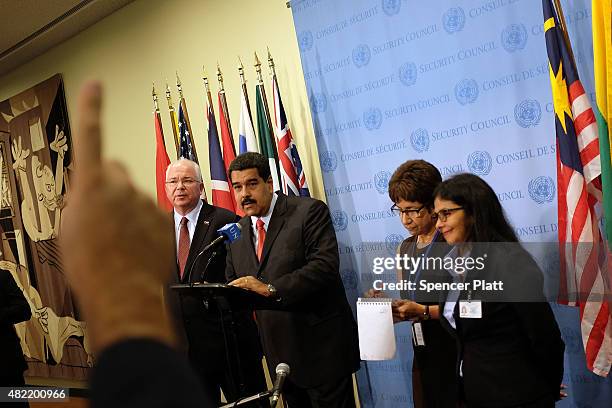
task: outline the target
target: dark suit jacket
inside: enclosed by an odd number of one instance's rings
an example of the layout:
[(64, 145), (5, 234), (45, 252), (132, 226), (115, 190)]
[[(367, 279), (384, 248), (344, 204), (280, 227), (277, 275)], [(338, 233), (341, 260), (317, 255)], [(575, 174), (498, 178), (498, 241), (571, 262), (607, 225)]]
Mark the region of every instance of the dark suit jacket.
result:
[(109, 347), (102, 351), (91, 374), (90, 381), (90, 402), (92, 408), (130, 408), (135, 407), (158, 408), (216, 407), (215, 396), (206, 393), (185, 358), (166, 345), (150, 339), (127, 339)]
[(298, 386), (309, 388), (338, 380), (357, 370), (359, 366), (359, 357), (356, 324), (346, 298), (339, 272), (339, 258), (336, 237), (327, 206), (322, 201), (301, 197), (288, 197), (279, 193), (266, 235), (261, 264), (257, 260), (252, 240), (253, 232), (250, 216), (240, 220), (243, 237), (229, 245), (226, 274), (228, 280), (250, 275), (274, 285), (281, 300), (277, 303), (280, 310), (257, 310), (257, 321), (267, 361), (272, 369), (280, 362), (288, 363), (292, 371), (289, 377)]
[[(215, 371), (218, 367), (227, 365), (225, 358), (226, 354), (220, 315), (216, 305), (212, 302), (208, 304), (208, 311), (204, 308), (201, 299), (195, 296), (182, 295), (178, 297), (173, 296), (173, 300), (176, 319), (184, 324), (178, 326), (179, 333), (189, 344), (189, 354), (199, 360), (205, 359), (208, 363), (204, 368), (208, 371)], [(205, 281), (211, 283), (225, 283), (225, 269), (226, 247), (222, 244), (205, 252), (196, 259), (201, 250), (219, 235), (217, 230), (228, 223), (236, 222), (239, 218), (232, 212), (203, 202), (203, 206), (200, 212), (191, 245), (185, 268), (185, 272), (181, 283), (188, 283), (189, 273), (191, 268), (190, 282)], [(239, 340), (243, 346), (254, 353), (262, 354), (255, 325), (250, 315), (243, 313), (233, 315), (236, 320)], [(177, 262), (174, 278), (174, 283), (179, 283), (179, 271)], [(216, 253), (207, 268), (206, 266), (214, 251)]]
[(27, 367), (20, 344), (20, 342), (13, 325), (17, 323), (29, 320), (31, 316), (30, 307), (22, 292), (17, 285), (10, 272), (4, 270), (0, 270), (0, 360), (2, 367), (0, 377), (13, 378), (22, 374)]
[[(440, 321), (457, 339), (459, 361), (463, 360), (463, 392), (468, 405), (495, 407), (513, 406), (545, 398), (553, 401), (557, 399), (563, 374), (564, 345), (552, 310), (542, 294), (543, 281), (541, 271), (530, 255), (518, 244), (491, 244), (486, 250), (487, 258), (484, 276), (479, 273), (468, 274), (466, 283), (478, 278), (490, 280), (503, 279), (506, 302), (482, 302), (482, 319), (459, 318), (458, 303), (454, 313), (457, 329), (453, 329), (445, 318)], [(530, 292), (530, 302), (512, 301), (521, 290)], [(487, 294), (472, 290), (472, 300), (487, 298)], [(533, 301), (533, 293), (537, 290), (540, 294), (540, 301)], [(460, 294), (460, 300), (467, 299), (467, 290)]]

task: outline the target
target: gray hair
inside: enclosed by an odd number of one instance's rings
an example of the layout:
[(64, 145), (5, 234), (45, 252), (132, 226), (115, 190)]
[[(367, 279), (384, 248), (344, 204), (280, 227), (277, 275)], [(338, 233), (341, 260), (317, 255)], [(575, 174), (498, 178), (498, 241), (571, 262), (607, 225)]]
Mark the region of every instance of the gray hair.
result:
[(203, 182), (203, 180), (201, 170), (199, 164), (194, 161), (182, 157), (178, 159), (169, 164), (166, 170), (166, 180), (168, 177), (168, 173), (171, 167), (173, 167), (181, 164), (184, 163), (190, 164), (194, 169), (196, 173), (197, 181), (202, 182)]

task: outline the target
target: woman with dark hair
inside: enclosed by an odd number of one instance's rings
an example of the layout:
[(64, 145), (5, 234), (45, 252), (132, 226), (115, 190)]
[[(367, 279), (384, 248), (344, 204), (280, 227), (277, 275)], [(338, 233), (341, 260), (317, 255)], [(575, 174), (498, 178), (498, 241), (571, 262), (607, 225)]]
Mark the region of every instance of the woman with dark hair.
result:
[[(448, 291), (442, 309), (442, 324), (458, 339), (458, 363), (456, 369), (460, 387), (460, 397), (467, 407), (552, 407), (558, 398), (563, 372), (564, 345), (551, 308), (544, 298), (542, 274), (534, 260), (521, 246), (505, 216), (501, 205), (492, 188), (483, 179), (471, 174), (459, 174), (441, 183), (435, 190), (434, 208), (437, 219), (437, 227), (448, 243), (455, 247), (448, 257), (456, 259), (461, 258), (484, 259), (484, 268), (464, 271), (449, 270), (455, 283), (463, 283), (457, 290)], [(490, 281), (494, 279), (502, 281), (504, 293), (500, 298), (492, 298), (491, 293), (473, 286), (477, 279)]]
[[(414, 292), (402, 292), (402, 299), (396, 300), (391, 304), (395, 321), (412, 320), (414, 355), (412, 377), (414, 407), (455, 407), (457, 399), (456, 379), (454, 370), (456, 359), (455, 341), (441, 326), (439, 308), (436, 299), (424, 299)], [(423, 160), (409, 160), (397, 168), (389, 182), (389, 196), (394, 203), (392, 210), (398, 214), (403, 225), (412, 234), (399, 247), (398, 254), (414, 257), (443, 256), (449, 249), (435, 227), (436, 220), (433, 214), (433, 192), (442, 179), (437, 167)], [(416, 282), (422, 279), (432, 280), (427, 270), (398, 270), (398, 279)]]

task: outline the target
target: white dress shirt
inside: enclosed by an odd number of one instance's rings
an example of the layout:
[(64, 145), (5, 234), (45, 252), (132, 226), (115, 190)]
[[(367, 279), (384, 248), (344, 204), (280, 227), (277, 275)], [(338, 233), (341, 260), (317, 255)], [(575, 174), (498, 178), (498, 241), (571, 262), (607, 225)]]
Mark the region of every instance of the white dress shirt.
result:
[(187, 227), (189, 232), (190, 244), (193, 240), (194, 235), (197, 222), (200, 212), (203, 206), (202, 200), (198, 200), (198, 203), (194, 209), (184, 216), (178, 213), (174, 210), (175, 236), (176, 245), (177, 253), (178, 255), (178, 250), (180, 231), (180, 226), (182, 218), (185, 217), (188, 219)]
[(261, 217), (251, 216), (252, 227), (253, 233), (253, 243), (256, 251), (258, 247), (258, 234), (256, 224), (257, 220), (261, 218), (264, 223), (264, 230), (267, 232), (269, 224), (277, 199), (277, 195), (278, 194), (274, 193), (271, 201), (269, 210), (265, 215)]

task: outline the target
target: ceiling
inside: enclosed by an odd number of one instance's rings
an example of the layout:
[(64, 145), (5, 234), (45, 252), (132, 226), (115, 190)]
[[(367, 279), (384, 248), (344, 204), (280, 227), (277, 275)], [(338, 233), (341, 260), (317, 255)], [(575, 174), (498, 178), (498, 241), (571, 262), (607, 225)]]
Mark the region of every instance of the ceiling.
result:
[(0, 0), (0, 76), (7, 73), (82, 31), (134, 0)]

